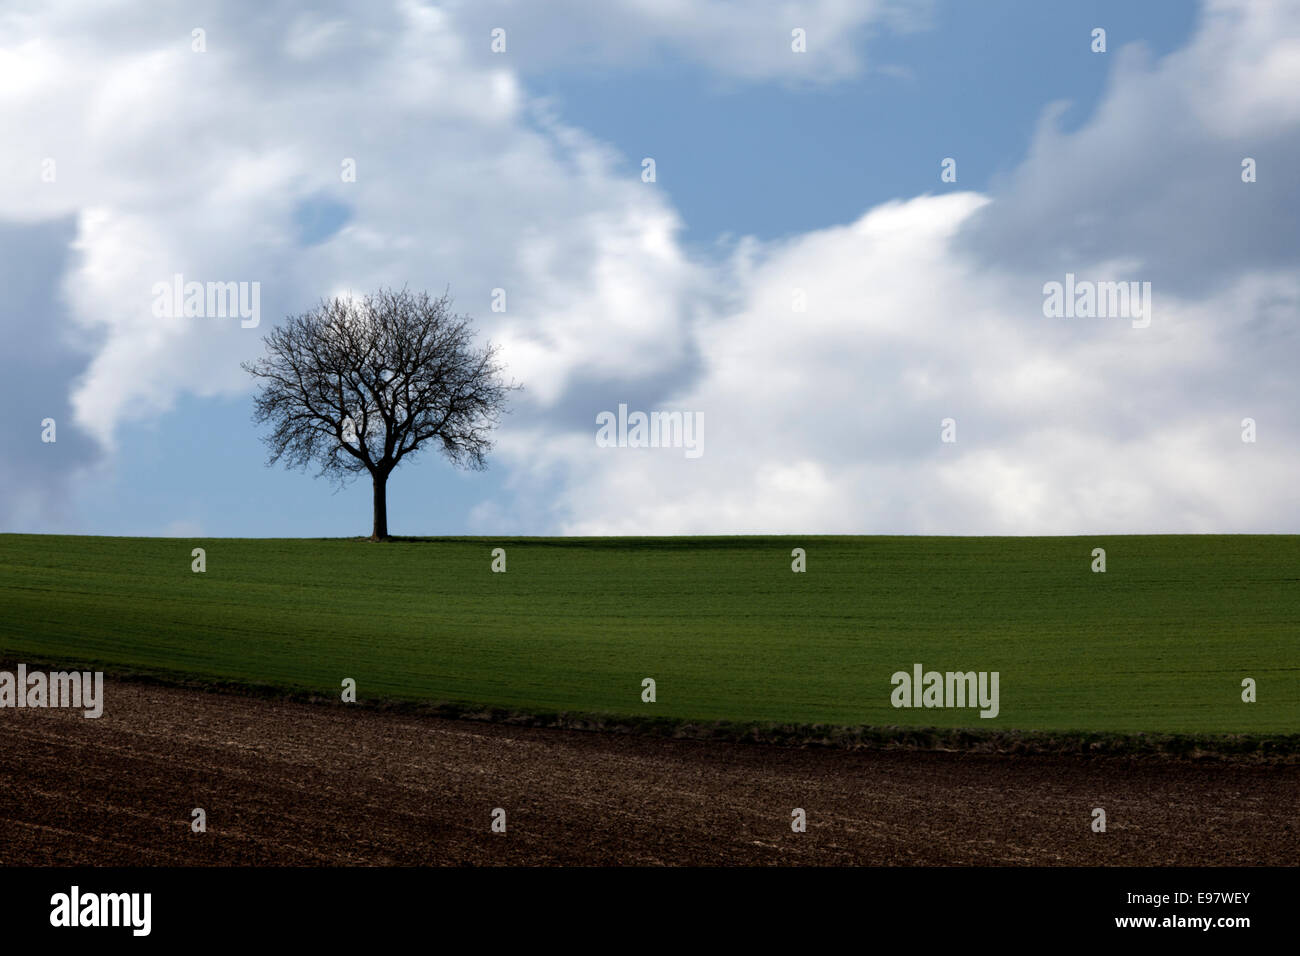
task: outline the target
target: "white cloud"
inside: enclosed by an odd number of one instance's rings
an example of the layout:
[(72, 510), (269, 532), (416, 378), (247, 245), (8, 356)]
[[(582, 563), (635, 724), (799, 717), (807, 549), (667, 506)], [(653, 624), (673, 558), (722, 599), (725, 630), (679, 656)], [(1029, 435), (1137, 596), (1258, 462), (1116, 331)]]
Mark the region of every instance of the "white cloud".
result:
[[(677, 242), (678, 214), (636, 165), (529, 101), (521, 75), (557, 57), (589, 55), (594, 36), (610, 39), (599, 56), (643, 55), (667, 41), (725, 77), (788, 78), (790, 18), (810, 23), (807, 78), (829, 79), (858, 71), (856, 32), (891, 21), (893, 6), (826, 2), (808, 7), (630, 3), (599, 8), (587, 19), (539, 13), (530, 5), (369, 8), (329, 4), (313, 15), (262, 12), (254, 29), (224, 6), (204, 16), (209, 52), (190, 52), (191, 14), (57, 6), (3, 17), (0, 102), (13, 133), (11, 175), (0, 178), (0, 215), (13, 222), (76, 217), (75, 258), (63, 294), (91, 361), (72, 398), (77, 419), (109, 446), (123, 421), (154, 416), (182, 394), (238, 394), (249, 387), (237, 364), (258, 352), (261, 332), (214, 320), (153, 318), (151, 286), (168, 278), (261, 281), (264, 325), (329, 293), (403, 283), (438, 291), (444, 283), (504, 348), (509, 369), (529, 385), (524, 413), (501, 437), (517, 501), (480, 506), (477, 520), (498, 524), (525, 510), (567, 532), (900, 531), (947, 533), (1300, 529), (1291, 485), (1300, 432), (1292, 422), (1298, 283), (1293, 265), (1218, 249), (1208, 236), (1222, 222), (1231, 248), (1256, 222), (1238, 194), (1223, 200), (1214, 178), (1247, 136), (1294, 144), (1300, 120), (1295, 93), (1296, 22), (1274, 5), (1216, 2), (1191, 46), (1151, 67), (1128, 52), (1097, 115), (1074, 134), (1046, 125), (1008, 189), (993, 197), (962, 193), (884, 204), (849, 224), (767, 244), (743, 239), (723, 266), (693, 260)], [(1153, 326), (1137, 331), (1121, 320), (1043, 318), (1040, 285), (1068, 267), (1082, 275), (1141, 279), (1144, 268), (1215, 281), (1197, 292), (1158, 283)], [(705, 452), (596, 448), (594, 413), (634, 397), (705, 414)], [(322, 195), (354, 211), (339, 233), (304, 250), (296, 240), (294, 209)], [(486, 25), (509, 15), (511, 56), (490, 57)], [(1239, 420), (1250, 415), (1261, 424), (1258, 444), (1240, 442)], [(36, 183), (41, 157), (57, 158), (57, 183)], [(938, 441), (943, 417), (958, 420), (958, 443)], [(509, 312), (490, 313), (491, 289), (506, 288)], [(596, 400), (586, 431), (565, 415)], [(357, 183), (339, 181), (343, 159), (356, 159)], [(807, 292), (807, 312), (792, 310), (793, 289)]]
[[(208, 52), (191, 51), (188, 19), (124, 37), (92, 9), (76, 21), (61, 20), (58, 44), (37, 39), (52, 32), (38, 15), (25, 19), (3, 55), (5, 66), (27, 81), (5, 88), (6, 119), (23, 136), (15, 151), (31, 169), (0, 182), (0, 214), (16, 221), (75, 215), (77, 264), (65, 277), (64, 291), (92, 358), (73, 398), (78, 422), (111, 446), (118, 424), (164, 411), (179, 393), (233, 394), (249, 386), (237, 363), (258, 352), (260, 331), (215, 319), (157, 319), (150, 311), (152, 286), (180, 272), (189, 281), (260, 281), (265, 323), (308, 307), (329, 291), (407, 284), (439, 290), (449, 282), (458, 305), (509, 346), (517, 372), (537, 383), (534, 401), (554, 401), (571, 373), (620, 355), (627, 375), (652, 374), (675, 358), (653, 347), (684, 312), (683, 297), (695, 271), (676, 246), (677, 216), (637, 167), (550, 116), (530, 114), (516, 77), (499, 63), (477, 65), (465, 54), (465, 39), (446, 14), (431, 6), (402, 1), (395, 17), (382, 9), (346, 23), (328, 11), (312, 17), (267, 14), (252, 37), (246, 21), (226, 10), (204, 17)], [(299, 248), (292, 220), (296, 203), (320, 195), (352, 207), (352, 224), (319, 246)], [(297, 61), (322, 61), (320, 70), (268, 69), (284, 49)], [(506, 287), (510, 311), (498, 317), (488, 311), (492, 288)], [(57, 160), (57, 182), (35, 183), (41, 156)], [(341, 163), (356, 160), (357, 182), (341, 182)]]
[[(1300, 460), (1293, 371), (1300, 359), (1300, 284), (1294, 216), (1280, 216), (1281, 232), (1270, 231), (1259, 203), (1292, 209), (1294, 172), (1277, 163), (1300, 138), (1300, 99), (1294, 79), (1300, 15), (1277, 4), (1213, 2), (1190, 46), (1153, 65), (1126, 49), (1097, 113), (1074, 134), (1057, 130), (1051, 110), (1025, 164), (999, 195), (926, 197), (878, 207), (848, 227), (815, 231), (783, 243), (741, 242), (720, 285), (739, 284), (737, 300), (697, 327), (703, 375), (660, 405), (702, 411), (708, 423), (706, 455), (695, 462), (665, 450), (596, 448), (593, 441), (528, 444), (534, 469), (562, 470), (564, 529), (572, 533), (795, 532), (1041, 533), (1300, 530), (1300, 505), (1288, 489)], [(1045, 319), (1041, 285), (1068, 270), (1101, 279), (1154, 281), (1155, 318), (1147, 330), (1116, 319)], [(1258, 149), (1274, 157), (1268, 192), (1242, 193), (1236, 151)], [(1266, 423), (1256, 444), (1241, 442), (1241, 419)], [(956, 418), (958, 442), (940, 442), (940, 420)], [(791, 311), (794, 288), (806, 292), (808, 312)]]
[[(1298, 526), (1300, 513), (1286, 488), (1298, 462), (1292, 393), (1251, 388), (1252, 328), (1262, 302), (1285, 302), (1293, 319), (1300, 295), (1296, 276), (1244, 277), (1207, 302), (1164, 301), (1150, 329), (1135, 329), (1124, 318), (1045, 319), (1037, 287), (1025, 308), (1015, 273), (975, 275), (951, 239), (985, 201), (979, 196), (956, 194), (882, 206), (848, 227), (807, 234), (749, 265), (748, 296), (740, 307), (707, 323), (699, 334), (706, 370), (690, 388), (664, 398), (659, 408), (703, 411), (707, 425), (704, 457), (689, 461), (676, 449), (596, 448), (593, 434), (550, 443), (537, 434), (523, 448), (509, 448), (538, 472), (562, 468), (564, 530), (570, 533), (804, 532), (1031, 533), (1251, 530)], [(1239, 420), (1248, 415), (1268, 423), (1269, 439), (1243, 444)], [(791, 311), (792, 287), (808, 290), (808, 313)], [(957, 442), (941, 442), (941, 420), (952, 416), (957, 422)]]
[[(864, 39), (878, 31), (904, 32), (921, 28), (930, 22), (931, 0), (810, 0), (796, 4), (785, 0), (751, 0), (740, 5), (729, 0), (631, 0), (594, 4), (581, 0), (558, 0), (547, 4), (466, 0), (452, 6), (452, 16), (469, 37), (482, 36), (482, 47), (470, 47), (476, 55), (488, 55), (490, 30), (500, 28), (506, 30), (507, 52), (494, 56), (511, 61), (524, 73), (575, 65), (638, 66), (655, 64), (666, 52), (700, 66), (706, 75), (744, 80), (825, 83), (853, 76), (869, 66), (863, 55)], [(806, 53), (792, 50), (792, 30), (804, 30)]]

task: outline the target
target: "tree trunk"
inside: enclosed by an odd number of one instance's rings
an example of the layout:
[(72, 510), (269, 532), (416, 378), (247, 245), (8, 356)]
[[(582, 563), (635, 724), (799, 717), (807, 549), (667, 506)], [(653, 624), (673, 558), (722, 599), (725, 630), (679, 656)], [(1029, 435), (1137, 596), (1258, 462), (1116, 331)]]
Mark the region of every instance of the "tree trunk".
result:
[(388, 538), (386, 495), (386, 483), (388, 474), (377, 470), (373, 475), (373, 529), (371, 540), (382, 541)]

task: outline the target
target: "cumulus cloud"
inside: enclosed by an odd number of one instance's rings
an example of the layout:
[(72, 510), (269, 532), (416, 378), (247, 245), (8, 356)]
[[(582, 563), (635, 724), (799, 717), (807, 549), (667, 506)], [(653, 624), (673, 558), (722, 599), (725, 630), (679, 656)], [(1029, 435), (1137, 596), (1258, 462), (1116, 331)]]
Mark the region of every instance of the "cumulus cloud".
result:
[[(257, 351), (260, 332), (218, 319), (159, 318), (151, 308), (154, 285), (180, 274), (189, 282), (259, 281), (265, 321), (309, 307), (321, 295), (405, 283), (439, 290), (453, 278), (456, 301), (509, 346), (515, 371), (536, 384), (537, 401), (553, 401), (571, 374), (615, 354), (629, 356), (624, 372), (634, 377), (672, 363), (676, 355), (651, 346), (673, 324), (694, 270), (676, 247), (677, 215), (655, 189), (639, 181), (639, 168), (527, 102), (513, 74), (501, 65), (474, 64), (448, 15), (433, 7), (405, 1), (391, 10), (342, 5), (308, 16), (276, 11), (254, 15), (222, 6), (176, 14), (131, 33), (123, 30), (116, 11), (85, 10), (80, 17), (11, 16), (2, 68), (26, 81), (6, 88), (4, 110), (22, 136), (15, 150), (33, 169), (0, 185), (0, 209), (8, 220), (74, 219), (74, 257), (62, 289), (80, 333), (99, 344), (72, 394), (77, 422), (111, 448), (118, 424), (165, 410), (182, 390), (207, 395), (238, 393), (248, 387), (238, 363)], [(329, 203), (343, 225), (322, 241), (301, 242), (303, 202)], [(57, 178), (33, 188), (37, 163), (52, 157)], [(506, 289), (507, 313), (488, 313), (494, 288)], [(192, 49), (191, 23), (202, 22), (204, 52)], [(348, 163), (356, 168), (355, 182), (344, 181)]]
[[(720, 282), (742, 288), (741, 300), (694, 327), (702, 373), (683, 388), (659, 396), (659, 407), (701, 410), (707, 422), (706, 454), (696, 461), (670, 449), (597, 448), (589, 432), (562, 442), (529, 435), (520, 458), (539, 475), (562, 471), (563, 528), (572, 533), (793, 532), (1043, 533), (1298, 530), (1300, 505), (1289, 490), (1297, 466), (1294, 373), (1300, 353), (1296, 166), (1284, 162), (1300, 141), (1296, 64), (1297, 16), (1278, 5), (1221, 0), (1210, 5), (1190, 46), (1152, 65), (1136, 50), (1123, 50), (1108, 94), (1093, 117), (1073, 134), (1059, 131), (1051, 108), (1023, 166), (993, 193), (923, 197), (870, 210), (849, 227), (816, 231), (782, 243), (742, 242)], [(1045, 318), (1043, 285), (1068, 273), (1097, 281), (1152, 281), (1154, 321), (1144, 330), (1121, 318)], [(1269, 184), (1241, 182), (1241, 157), (1268, 157)], [(941, 421), (955, 419), (957, 442), (941, 442)], [(1245, 418), (1256, 420), (1257, 442), (1241, 441)], [(806, 296), (806, 313), (791, 307), (796, 288)], [(622, 398), (610, 390), (606, 409)]]
[[(561, 442), (536, 433), (516, 453), (537, 475), (563, 468), (564, 530), (573, 533), (789, 532), (1051, 533), (1264, 530), (1297, 527), (1300, 510), (1288, 489), (1297, 463), (1293, 386), (1257, 376), (1260, 327), (1293, 329), (1300, 301), (1296, 275), (1245, 276), (1208, 300), (1164, 299), (1150, 328), (1136, 329), (1124, 318), (1047, 319), (1038, 290), (1025, 305), (1014, 275), (984, 272), (954, 250), (955, 238), (987, 199), (958, 193), (877, 208), (849, 227), (814, 233), (772, 249), (750, 271), (746, 303), (700, 329), (705, 372), (689, 388), (663, 396), (656, 408), (701, 411), (706, 420), (704, 456), (692, 461), (676, 448), (596, 448), (594, 430)], [(1241, 442), (1241, 420), (1249, 416), (1270, 434), (1253, 445)], [(1285, 354), (1263, 364), (1295, 368), (1294, 335)], [(807, 313), (791, 310), (794, 289), (807, 293)], [(943, 442), (941, 424), (954, 419), (956, 442)]]
[[(498, 343), (528, 390), (500, 440), (513, 499), (484, 502), (471, 518), (485, 531), (535, 526), (575, 533), (894, 531), (956, 533), (1298, 529), (1300, 514), (1288, 487), (1299, 436), (1293, 423), (1297, 301), (1294, 156), (1300, 125), (1295, 93), (1296, 19), (1279, 5), (1215, 0), (1189, 47), (1152, 64), (1138, 48), (1118, 52), (1110, 90), (1089, 122), (1066, 134), (1049, 111), (1022, 167), (990, 193), (925, 196), (868, 209), (853, 223), (770, 242), (741, 239), (719, 263), (684, 251), (677, 213), (635, 164), (528, 97), (528, 73), (560, 58), (647, 57), (669, 42), (721, 76), (790, 79), (788, 7), (767, 3), (741, 13), (727, 4), (610, 4), (584, 16), (543, 15), (532, 5), (427, 5), (405, 0), (390, 7), (324, 3), (307, 12), (224, 5), (165, 12), (67, 5), (10, 7), (0, 18), (0, 103), (14, 135), (0, 186), (0, 216), (23, 236), (57, 222), (72, 235), (44, 271), (63, 276), (43, 334), (60, 342), (59, 381), (86, 461), (112, 446), (122, 423), (157, 415), (183, 394), (236, 395), (249, 389), (238, 363), (258, 353), (264, 327), (326, 295), (390, 284), (451, 291)], [(830, 79), (859, 71), (862, 30), (906, 26), (894, 5), (827, 2), (799, 8), (810, 24), (809, 78)], [(1146, 330), (1117, 319), (1046, 319), (1041, 286), (1068, 271), (1098, 279), (1153, 281), (1156, 314)], [(594, 416), (617, 405), (704, 413), (704, 456), (691, 460), (678, 449), (597, 448)], [(196, 281), (260, 281), (263, 329), (241, 329), (238, 320), (160, 318), (151, 311), (152, 287), (178, 273)], [(490, 54), (487, 29), (509, 28), (510, 58)], [(1259, 158), (1260, 182), (1239, 181), (1240, 157)], [(1258, 443), (1240, 442), (1241, 418), (1258, 420)], [(942, 419), (956, 419), (957, 442), (940, 442)], [(57, 161), (57, 180), (39, 182), (45, 158)], [(489, 311), (495, 288), (505, 289), (507, 312)], [(194, 27), (205, 29), (206, 53), (191, 49)], [(74, 379), (66, 352), (85, 355)]]
[[(1208, 294), (1221, 282), (1231, 282), (1245, 270), (1294, 268), (1300, 256), (1300, 165), (1295, 162), (1300, 143), (1300, 6), (1249, 0), (1212, 0), (1202, 11), (1197, 32), (1189, 44), (1154, 63), (1139, 43), (1117, 50), (1106, 94), (1093, 116), (1073, 133), (1062, 132), (1058, 122), (1068, 104), (1054, 104), (1046, 113), (1025, 161), (998, 191), (998, 200), (969, 231), (964, 247), (990, 266), (1060, 273), (1087, 260), (1122, 259), (1163, 290), (1186, 295)], [(1248, 157), (1257, 163), (1257, 182), (1242, 183), (1242, 161)]]

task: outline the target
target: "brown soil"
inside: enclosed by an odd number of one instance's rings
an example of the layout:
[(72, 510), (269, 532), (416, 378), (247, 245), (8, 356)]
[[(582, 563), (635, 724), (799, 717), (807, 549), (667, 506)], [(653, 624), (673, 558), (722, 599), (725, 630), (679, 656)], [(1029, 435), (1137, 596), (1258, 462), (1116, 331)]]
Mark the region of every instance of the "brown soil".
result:
[[(107, 685), (105, 715), (96, 721), (62, 710), (0, 710), (0, 862), (7, 865), (455, 865), (856, 864), (944, 865), (1294, 865), (1300, 857), (1300, 766), (1137, 758), (843, 750), (665, 739), (509, 726), (242, 697), (122, 682)], [(206, 809), (208, 832), (191, 832), (191, 809)], [(1108, 832), (1091, 832), (1092, 808), (1105, 808)], [(492, 810), (506, 809), (507, 833), (491, 833)], [(807, 812), (807, 833), (791, 832), (791, 810)]]

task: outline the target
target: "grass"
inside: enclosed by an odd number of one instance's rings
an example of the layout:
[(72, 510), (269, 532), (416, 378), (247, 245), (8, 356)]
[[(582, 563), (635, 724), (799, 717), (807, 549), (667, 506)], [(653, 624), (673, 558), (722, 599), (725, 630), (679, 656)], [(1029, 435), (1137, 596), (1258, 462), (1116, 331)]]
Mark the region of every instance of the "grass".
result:
[[(741, 722), (1176, 734), (1290, 734), (1300, 730), (1300, 536), (1139, 536), (1055, 538), (807, 537), (408, 539), (379, 544), (351, 539), (173, 539), (0, 535), (0, 659), (46, 662), (191, 679), (202, 683), (258, 685), (337, 698), (343, 677), (355, 678), (360, 698), (495, 707), (514, 711)], [(1000, 715), (989, 721), (966, 709), (894, 709), (890, 676), (916, 662), (928, 670), (1000, 671)], [(508, 573), (489, 572), (493, 547), (507, 549)], [(1090, 572), (1092, 548), (1107, 549), (1107, 573)], [(1258, 681), (1258, 703), (1241, 702), (1242, 678)], [(791, 573), (793, 547), (807, 549), (808, 572)], [(207, 573), (191, 572), (192, 547), (206, 548)], [(644, 677), (657, 681), (657, 702), (640, 701)]]

